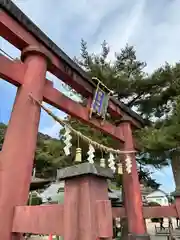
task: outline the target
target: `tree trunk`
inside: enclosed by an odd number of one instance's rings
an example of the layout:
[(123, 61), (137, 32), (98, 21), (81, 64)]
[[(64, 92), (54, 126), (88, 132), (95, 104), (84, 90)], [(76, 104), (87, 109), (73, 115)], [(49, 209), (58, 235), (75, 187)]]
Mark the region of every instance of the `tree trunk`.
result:
[(176, 192), (179, 193), (180, 193), (180, 155), (178, 153), (174, 153), (172, 156), (171, 164), (174, 177), (174, 179), (176, 187)]

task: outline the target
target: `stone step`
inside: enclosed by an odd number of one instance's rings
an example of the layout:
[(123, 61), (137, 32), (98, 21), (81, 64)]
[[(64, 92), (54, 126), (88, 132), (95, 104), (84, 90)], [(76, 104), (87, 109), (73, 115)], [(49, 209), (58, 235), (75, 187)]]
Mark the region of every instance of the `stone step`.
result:
[(180, 230), (173, 230), (172, 233), (173, 236), (180, 236)]

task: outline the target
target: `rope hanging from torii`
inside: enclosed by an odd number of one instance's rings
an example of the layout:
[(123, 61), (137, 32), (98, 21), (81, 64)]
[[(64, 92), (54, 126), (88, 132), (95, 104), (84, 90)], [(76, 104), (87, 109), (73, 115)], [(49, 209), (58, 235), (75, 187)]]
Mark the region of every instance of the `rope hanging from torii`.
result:
[[(114, 149), (103, 145), (94, 141), (80, 132), (76, 130), (64, 120), (58, 117), (54, 114), (47, 108), (38, 100), (33, 97), (32, 94), (29, 94), (30, 98), (32, 99), (34, 103), (38, 104), (41, 108), (45, 110), (47, 114), (51, 116), (54, 120), (60, 124), (65, 127), (65, 132), (64, 136), (65, 138), (64, 142), (65, 144), (64, 151), (66, 156), (70, 155), (70, 149), (72, 145), (71, 142), (72, 137), (71, 134), (72, 133), (78, 137), (80, 139), (81, 139), (89, 145), (89, 151), (87, 152), (88, 156), (87, 160), (91, 163), (93, 164), (94, 162), (94, 157), (95, 149), (99, 149), (103, 152), (109, 153), (108, 164), (109, 162), (108, 167), (110, 167), (113, 171), (113, 172), (117, 171), (115, 166), (116, 164), (119, 166), (121, 163), (115, 163), (115, 159), (114, 155), (122, 155), (120, 154), (126, 155), (125, 164), (126, 162), (126, 172), (131, 173), (132, 164), (131, 161), (131, 156), (129, 155), (136, 153), (136, 151), (135, 150), (131, 151), (126, 151)], [(76, 157), (75, 161), (77, 162), (81, 162), (82, 161), (81, 156), (81, 148), (78, 147), (76, 150)], [(106, 167), (105, 160), (103, 157), (100, 161), (100, 166), (102, 167)]]

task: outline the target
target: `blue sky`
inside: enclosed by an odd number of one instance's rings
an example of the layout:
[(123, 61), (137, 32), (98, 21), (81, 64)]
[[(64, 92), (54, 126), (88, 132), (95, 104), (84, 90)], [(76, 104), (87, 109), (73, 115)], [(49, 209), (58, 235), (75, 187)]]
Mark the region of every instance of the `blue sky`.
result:
[[(135, 46), (138, 58), (147, 62), (147, 72), (151, 72), (156, 68), (160, 66), (166, 61), (173, 63), (179, 61), (180, 49), (179, 51), (180, 36), (179, 32), (180, 26), (180, 17), (179, 13), (180, 5), (180, 0), (110, 0), (93, 0), (89, 1), (85, 0), (68, 0), (64, 1), (58, 0), (13, 0), (13, 2), (19, 6), (21, 10), (33, 20), (35, 24), (39, 27), (60, 47), (71, 57), (79, 55), (80, 38), (83, 38), (88, 41), (90, 51), (95, 52), (99, 52), (101, 43), (105, 40), (109, 43), (111, 50), (110, 59), (113, 60), (115, 52), (119, 51), (127, 43)], [(1, 91), (0, 98), (0, 122), (8, 123), (16, 91), (15, 87), (3, 81), (0, 81), (0, 87)], [(171, 169), (168, 167), (154, 173), (153, 175), (162, 185), (162, 189), (169, 191), (174, 190), (174, 183)], [(59, 129), (59, 125), (55, 123), (42, 111), (39, 130), (52, 136), (58, 136)], [(19, 57), (19, 51), (0, 38), (0, 47), (14, 57)], [(60, 82), (49, 74), (48, 76), (54, 83), (56, 88), (63, 90)], [(51, 107), (54, 112), (59, 115), (63, 115), (63, 113)]]

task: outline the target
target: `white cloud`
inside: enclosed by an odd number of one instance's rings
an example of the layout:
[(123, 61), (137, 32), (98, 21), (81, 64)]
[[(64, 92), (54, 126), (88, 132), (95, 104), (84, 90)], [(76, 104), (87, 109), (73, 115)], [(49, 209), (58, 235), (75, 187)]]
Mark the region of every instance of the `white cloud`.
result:
[[(43, 110), (41, 112), (40, 124), (39, 127), (39, 131), (50, 136), (54, 138), (59, 138), (59, 133), (62, 126), (59, 122), (57, 122)], [(44, 106), (49, 109), (52, 113), (58, 117), (63, 120), (66, 115), (65, 113), (46, 103), (43, 103)]]
[[(110, 55), (110, 59), (114, 59), (114, 52), (118, 51), (126, 45), (133, 36), (138, 29), (140, 24), (143, 19), (143, 11), (145, 7), (146, 0), (138, 0), (140, 1), (135, 1), (133, 2), (135, 3), (130, 6), (129, 7), (127, 2), (128, 7), (123, 10), (125, 11), (121, 13), (123, 14), (119, 14), (112, 24), (113, 27), (109, 28), (107, 34), (107, 30), (104, 25), (104, 27), (100, 35), (99, 34), (98, 42), (101, 43), (103, 39), (107, 39), (106, 40), (110, 45), (111, 50)], [(96, 42), (91, 50), (95, 52), (97, 51), (97, 47), (99, 48), (99, 43), (98, 46)]]
[(79, 41), (82, 36), (89, 42), (90, 48), (96, 52), (98, 51), (100, 43), (105, 39), (108, 41), (112, 49), (112, 52), (120, 50), (127, 42), (136, 46), (138, 56), (142, 59), (148, 62), (148, 70), (152, 70), (166, 61), (174, 62), (179, 60), (179, 44), (180, 36), (179, 32), (180, 24), (180, 15), (177, 13), (180, 6), (180, 0), (175, 0), (171, 1), (167, 0), (151, 1), (153, 0), (115, 0), (111, 1), (107, 0), (92, 1), (82, 0), (76, 1), (75, 5), (73, 0), (62, 1), (50, 0), (39, 0), (35, 2), (31, 0), (13, 0), (31, 19), (61, 47), (72, 56), (78, 54), (79, 50)]
[(44, 127), (41, 131), (41, 132), (50, 136), (53, 138), (57, 138), (57, 139), (59, 138), (59, 134), (60, 130), (62, 127), (58, 122), (55, 122), (52, 126), (48, 127)]
[[(7, 57), (10, 58), (19, 58), (20, 56), (20, 50), (19, 50), (10, 43), (0, 36), (0, 53), (1, 53)], [(5, 51), (3, 52), (1, 52), (1, 51), (2, 48), (2, 51)]]

